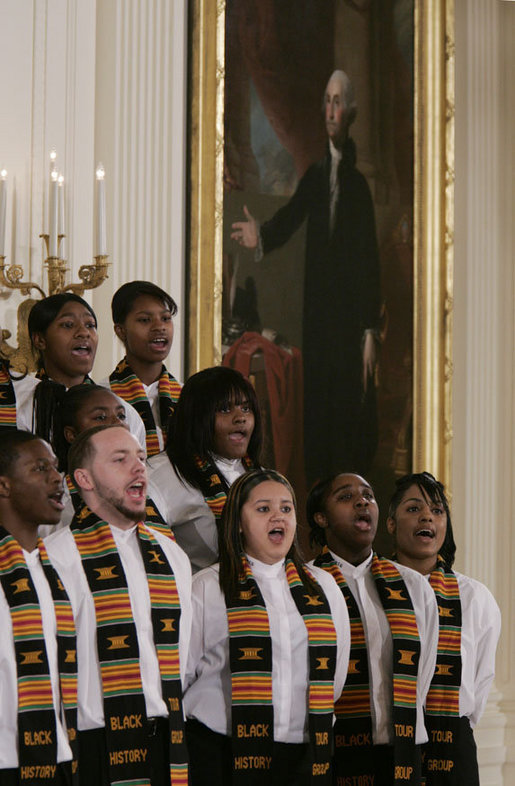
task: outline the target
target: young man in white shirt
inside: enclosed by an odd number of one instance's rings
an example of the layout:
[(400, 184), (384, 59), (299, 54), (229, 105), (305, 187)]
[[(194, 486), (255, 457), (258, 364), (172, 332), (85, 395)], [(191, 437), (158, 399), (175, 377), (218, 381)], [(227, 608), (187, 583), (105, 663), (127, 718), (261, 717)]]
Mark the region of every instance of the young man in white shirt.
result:
[(4, 786), (17, 786), (21, 783), (40, 784), (70, 784), (75, 781), (76, 768), (70, 743), (76, 738), (75, 637), (70, 605), (56, 572), (49, 564), (42, 541), (38, 537), (38, 524), (55, 525), (59, 520), (62, 509), (63, 483), (55, 455), (48, 444), (29, 432), (10, 430), (0, 435), (0, 628), (3, 634), (0, 650), (0, 783)]
[(70, 527), (51, 536), (46, 540), (49, 557), (58, 568), (70, 596), (77, 627), (79, 668), (78, 681), (78, 704), (79, 752), (84, 761), (81, 784), (107, 784), (123, 781), (148, 782), (155, 786), (184, 782), (187, 777), (187, 758), (183, 733), (182, 686), (191, 627), (191, 571), (188, 559), (166, 529), (146, 521), (146, 482), (145, 451), (124, 427), (107, 425), (81, 433), (70, 448), (69, 469), (86, 505), (74, 518)]

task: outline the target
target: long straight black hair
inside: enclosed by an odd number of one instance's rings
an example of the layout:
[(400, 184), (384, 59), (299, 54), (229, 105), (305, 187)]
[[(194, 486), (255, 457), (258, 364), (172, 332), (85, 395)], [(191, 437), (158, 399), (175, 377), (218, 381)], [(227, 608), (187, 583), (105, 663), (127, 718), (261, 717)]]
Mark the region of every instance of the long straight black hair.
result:
[(247, 402), (254, 415), (254, 428), (248, 445), (248, 456), (254, 466), (259, 466), (262, 446), (262, 427), (260, 410), (256, 394), (252, 385), (239, 371), (223, 366), (218, 366), (205, 369), (191, 376), (184, 385), (168, 427), (166, 452), (172, 465), (182, 479), (196, 488), (200, 488), (196, 456), (202, 460), (209, 460), (214, 449), (216, 413), (231, 403)]

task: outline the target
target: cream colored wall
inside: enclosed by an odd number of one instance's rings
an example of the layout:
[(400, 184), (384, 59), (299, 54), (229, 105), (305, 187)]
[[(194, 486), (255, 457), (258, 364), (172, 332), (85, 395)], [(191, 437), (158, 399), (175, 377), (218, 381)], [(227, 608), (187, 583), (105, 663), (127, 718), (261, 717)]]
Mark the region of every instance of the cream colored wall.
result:
[(514, 220), (513, 178), (515, 159), (515, 4), (498, 0), (455, 0), (456, 18), (456, 146), (453, 413), (453, 523), (458, 544), (457, 568), (485, 582), (494, 592), (503, 614), (503, 629), (497, 664), (496, 684), (476, 735), (480, 748), (482, 786), (515, 783), (515, 634), (513, 562), (515, 452), (514, 437)]
[[(66, 221), (65, 257), (69, 262), (75, 282), (79, 266), (93, 262), (94, 169), (100, 160), (106, 169), (108, 251), (111, 264), (108, 280), (97, 290), (85, 294), (99, 317), (100, 344), (94, 369), (95, 379), (110, 372), (122, 352), (113, 335), (110, 313), (110, 297), (121, 283), (134, 278), (150, 279), (171, 293), (180, 307), (175, 324), (175, 342), (168, 365), (180, 379), (183, 375), (184, 313), (184, 288), (186, 22), (187, 0), (39, 0), (0, 0), (0, 88), (4, 110), (0, 131), (0, 168), (8, 169), (7, 262), (23, 264), (26, 278), (47, 285), (41, 269), (45, 255), (39, 233), (47, 230), (49, 153), (54, 146), (58, 153), (58, 167), (65, 175)], [(0, 325), (14, 331), (16, 322), (17, 293), (0, 294)]]
[[(43, 257), (38, 233), (45, 227), (47, 155), (51, 146), (57, 147), (67, 181), (67, 249), (75, 280), (79, 264), (90, 262), (93, 251), (93, 172), (96, 161), (103, 161), (107, 174), (108, 248), (112, 263), (110, 279), (90, 297), (99, 316), (101, 342), (94, 376), (107, 374), (121, 352), (111, 333), (109, 303), (113, 290), (128, 278), (149, 278), (172, 292), (181, 307), (170, 368), (183, 375), (185, 288), (184, 249), (185, 206), (186, 0), (0, 0), (0, 93), (5, 110), (0, 130), (0, 166), (9, 169), (10, 187), (16, 186), (16, 210), (8, 203), (7, 259), (30, 265), (26, 275), (40, 278)], [(453, 517), (459, 547), (458, 567), (488, 584), (500, 602), (504, 620), (496, 684), (478, 732), (483, 786), (515, 783), (515, 705), (513, 584), (514, 438), (514, 224), (513, 175), (515, 159), (515, 4), (498, 0), (456, 0), (456, 197), (454, 322)], [(0, 323), (13, 328), (17, 297), (0, 294)]]
[(112, 370), (121, 350), (112, 333), (110, 302), (113, 291), (125, 281), (139, 278), (153, 281), (171, 294), (179, 305), (179, 313), (175, 321), (174, 345), (167, 365), (178, 378), (183, 378), (185, 297), (184, 254), (186, 143), (186, 0), (103, 0), (97, 3), (95, 138), (95, 158), (102, 161), (110, 174), (107, 188), (108, 212), (108, 233), (113, 263), (111, 280), (94, 294), (93, 303), (98, 315), (100, 335), (111, 338), (102, 348), (95, 366), (95, 374), (100, 379)]

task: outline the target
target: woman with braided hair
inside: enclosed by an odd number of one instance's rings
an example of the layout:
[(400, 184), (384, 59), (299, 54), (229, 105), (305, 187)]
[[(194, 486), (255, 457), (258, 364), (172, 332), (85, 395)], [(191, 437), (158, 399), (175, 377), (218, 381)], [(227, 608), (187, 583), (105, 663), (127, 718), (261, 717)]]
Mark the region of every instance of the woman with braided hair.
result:
[[(94, 363), (98, 342), (97, 321), (93, 308), (83, 299), (74, 293), (66, 292), (50, 296), (36, 302), (29, 313), (28, 330), (38, 363), (36, 378), (40, 380), (24, 403), (25, 418), (32, 426), (31, 430), (46, 441), (52, 441), (52, 423), (56, 407), (67, 389), (73, 386), (93, 382), (89, 376)], [(140, 417), (130, 405), (125, 405), (130, 430), (141, 444), (145, 446), (145, 433)]]
[(436, 668), (426, 702), (426, 726), (429, 737), (423, 759), (425, 786), (446, 786), (462, 784), (480, 786), (476, 748), (472, 730), (482, 714), (494, 676), (496, 646), (500, 631), (500, 613), (496, 602), (489, 590), (478, 581), (453, 570), (456, 547), (453, 534), (450, 511), (444, 488), (429, 472), (409, 474), (398, 481), (390, 503), (387, 527), (395, 542), (396, 560), (401, 564), (412, 568), (426, 577), (435, 593), (439, 611), (439, 642)]

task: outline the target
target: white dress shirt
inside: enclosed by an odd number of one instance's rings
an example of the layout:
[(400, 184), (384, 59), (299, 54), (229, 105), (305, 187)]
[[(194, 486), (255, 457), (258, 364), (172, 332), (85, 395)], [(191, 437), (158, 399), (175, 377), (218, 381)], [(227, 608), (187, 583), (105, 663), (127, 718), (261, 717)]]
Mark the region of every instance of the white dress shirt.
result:
[[(10, 608), (0, 585), (0, 629), (2, 633), (2, 643), (0, 647), (0, 782), (2, 769), (19, 767), (18, 750), (18, 703), (17, 670)], [(49, 667), (57, 729), (57, 762), (71, 761), (72, 756), (65, 725), (61, 719), (60, 691), (57, 644), (56, 638), (57, 632), (53, 598), (40, 559), (38, 549), (29, 553), (22, 549), (39, 601), (41, 613), (45, 646)]]
[(485, 585), (474, 579), (456, 572), (460, 595), (462, 619), (461, 642), (462, 673), (459, 694), (459, 717), (468, 717), (472, 727), (476, 726), (484, 709), (495, 673), (495, 655), (501, 627), (501, 617), (499, 608), (492, 594)]
[(342, 157), (342, 151), (336, 148), (331, 139), (329, 139), (329, 146), (331, 162), (329, 183), (330, 201), (330, 226), (331, 232), (334, 228), (334, 223), (335, 219), (336, 207), (339, 197), (340, 184), (338, 177), (338, 170)]
[[(96, 620), (94, 603), (71, 530), (67, 528), (58, 531), (45, 540), (48, 556), (58, 571), (70, 598), (77, 628), (78, 674), (78, 729), (85, 730), (104, 726), (103, 700), (96, 634)], [(158, 662), (153, 637), (150, 600), (147, 578), (135, 526), (128, 530), (111, 527), (126, 578), (132, 610), (137, 632), (142, 683), (148, 717), (168, 715), (162, 695)], [(167, 536), (152, 530), (174, 572), (181, 605), (179, 641), (180, 674), (184, 685), (185, 670), (191, 630), (191, 570), (189, 562), (183, 551)]]
[[(358, 606), (364, 629), (367, 646), (370, 685), (373, 744), (392, 744), (394, 740), (392, 713), (393, 691), (393, 642), (386, 614), (380, 600), (371, 569), (373, 553), (357, 567), (347, 562), (331, 551), (333, 558), (341, 571)], [(415, 742), (419, 744), (427, 741), (423, 712), (425, 700), (435, 668), (438, 638), (438, 610), (434, 595), (427, 592), (428, 583), (418, 572), (394, 562), (405, 583), (413, 605), (420, 639), (420, 656), (417, 679), (417, 694)]]
[(18, 429), (33, 432), (33, 405), (34, 391), (40, 381), (33, 376), (27, 375), (22, 380), (12, 379), (13, 386), (16, 399), (16, 421)]
[[(218, 559), (218, 535), (215, 517), (200, 490), (180, 480), (166, 453), (166, 451), (148, 458), (149, 480), (147, 494), (154, 502), (163, 519), (171, 527), (178, 542), (190, 559), (193, 573), (212, 564)], [(245, 468), (241, 460), (230, 461), (214, 457), (217, 468), (230, 486), (235, 479), (245, 472)]]
[[(262, 593), (268, 614), (273, 656), (272, 679), (272, 698), (274, 718), (274, 741), (298, 743), (308, 740), (308, 703), (307, 694), (309, 682), (308, 639), (305, 625), (291, 595), (284, 568), (284, 561), (269, 565), (248, 557), (254, 577)], [(231, 678), (229, 654), (229, 636), (226, 605), (219, 583), (219, 568), (218, 564), (199, 572), (193, 579), (193, 620), (191, 646), (188, 660), (184, 706), (186, 717), (195, 718), (214, 731), (226, 735), (231, 736)], [(310, 566), (310, 570), (322, 588), (330, 606), (337, 637), (337, 655), (334, 688), (335, 699), (340, 696), (347, 673), (350, 643), (350, 631), (348, 613), (342, 594), (331, 576), (321, 569)]]

